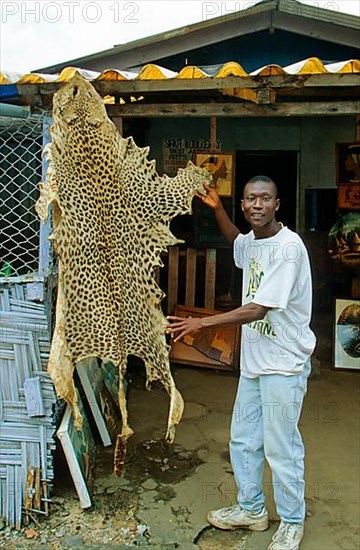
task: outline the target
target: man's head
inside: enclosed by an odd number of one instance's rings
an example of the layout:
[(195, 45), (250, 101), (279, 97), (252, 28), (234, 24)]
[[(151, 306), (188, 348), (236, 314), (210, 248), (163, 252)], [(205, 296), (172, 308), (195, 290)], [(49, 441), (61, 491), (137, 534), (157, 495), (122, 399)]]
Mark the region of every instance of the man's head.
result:
[(266, 234), (275, 229), (275, 224), (277, 225), (275, 218), (275, 212), (279, 209), (280, 203), (278, 196), (278, 190), (276, 185), (273, 180), (265, 176), (260, 175), (253, 178), (248, 181), (244, 188), (243, 197), (241, 204), (245, 219), (249, 222), (253, 230), (256, 232), (266, 233), (265, 236), (271, 236)]

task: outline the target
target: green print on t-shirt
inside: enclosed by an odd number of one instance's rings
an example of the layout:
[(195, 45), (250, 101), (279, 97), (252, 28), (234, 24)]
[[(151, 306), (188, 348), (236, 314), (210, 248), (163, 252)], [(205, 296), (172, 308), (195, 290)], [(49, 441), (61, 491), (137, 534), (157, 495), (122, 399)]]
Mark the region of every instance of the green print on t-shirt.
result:
[(246, 298), (250, 296), (250, 294), (253, 299), (256, 292), (260, 285), (262, 279), (264, 275), (264, 272), (260, 263), (253, 258), (250, 260), (249, 275), (248, 286), (246, 296)]
[[(250, 296), (253, 299), (257, 290), (261, 283), (264, 273), (263, 269), (260, 263), (253, 258), (250, 260), (249, 275), (248, 286), (246, 296), (246, 298)], [(247, 324), (248, 327), (258, 331), (261, 334), (267, 336), (276, 337), (275, 331), (271, 323), (266, 318), (265, 319), (252, 322)]]
[(248, 327), (257, 330), (261, 335), (276, 337), (276, 334), (272, 325), (265, 317), (263, 320), (258, 320), (247, 324)]

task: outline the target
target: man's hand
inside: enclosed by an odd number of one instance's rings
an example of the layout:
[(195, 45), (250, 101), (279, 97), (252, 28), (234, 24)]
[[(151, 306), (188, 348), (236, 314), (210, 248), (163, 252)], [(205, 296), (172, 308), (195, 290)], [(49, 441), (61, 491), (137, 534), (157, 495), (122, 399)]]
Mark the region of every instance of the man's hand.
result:
[(203, 328), (201, 322), (201, 318), (193, 318), (191, 317), (185, 318), (174, 316), (168, 316), (167, 320), (171, 322), (170, 324), (166, 325), (165, 330), (166, 334), (170, 334), (173, 339), (175, 334), (175, 333), (179, 333), (173, 341), (176, 342), (185, 336), (189, 334), (193, 334), (197, 332)]
[(204, 183), (204, 187), (206, 191), (206, 195), (204, 195), (196, 194), (196, 196), (202, 200), (202, 202), (211, 208), (215, 210), (221, 206), (222, 206), (221, 200), (218, 194), (214, 188)]

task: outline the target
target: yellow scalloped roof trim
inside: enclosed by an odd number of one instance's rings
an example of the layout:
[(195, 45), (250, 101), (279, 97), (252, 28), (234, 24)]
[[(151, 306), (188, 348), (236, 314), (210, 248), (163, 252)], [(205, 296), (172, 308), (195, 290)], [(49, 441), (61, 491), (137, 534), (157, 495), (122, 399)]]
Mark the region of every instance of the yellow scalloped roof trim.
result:
[(270, 64), (263, 68), (262, 69), (258, 74), (257, 72), (257, 76), (279, 76), (284, 75), (286, 74), (283, 68), (280, 66), (276, 64)]
[(99, 81), (127, 81), (128, 79), (119, 71), (112, 69), (105, 69), (101, 74), (96, 80)]
[(312, 57), (307, 60), (301, 68), (296, 74), (323, 74), (327, 72), (322, 62), (319, 58), (315, 57)]
[[(106, 69), (101, 73), (73, 67), (65, 67), (58, 76), (35, 73), (27, 73), (23, 75), (16, 73), (0, 72), (0, 85), (23, 84), (45, 84), (49, 82), (67, 82), (78, 73), (87, 80), (126, 81), (135, 79), (135, 73), (110, 69)], [(294, 75), (311, 74), (332, 74), (360, 73), (360, 59), (353, 59), (328, 65), (334, 69), (329, 71), (319, 58), (314, 57), (292, 64), (285, 68), (273, 63), (261, 68), (259, 72), (253, 70), (252, 75), (266, 76), (290, 74)], [(197, 66), (184, 66), (178, 74), (165, 68), (152, 64), (144, 65), (136, 79), (145, 80), (162, 80), (171, 78), (186, 79), (210, 78), (210, 76)], [(219, 69), (213, 78), (223, 78), (229, 76), (237, 76), (246, 77), (250, 75), (236, 62), (231, 61), (226, 63)]]
[(47, 82), (46, 78), (42, 75), (34, 73), (29, 73), (24, 75), (19, 79), (17, 83), (20, 84), (41, 84)]
[(115, 97), (110, 95), (107, 95), (102, 98), (104, 104), (115, 104)]
[(359, 73), (360, 71), (360, 60), (356, 59), (354, 59), (345, 64), (342, 68), (340, 72), (339, 70), (338, 72), (343, 73)]
[(222, 78), (230, 76), (239, 76), (241, 77), (248, 76), (248, 74), (239, 63), (235, 62), (228, 62), (223, 65), (215, 75), (215, 78)]
[(177, 77), (179, 79), (191, 79), (206, 78), (209, 76), (203, 71), (195, 66), (184, 66), (180, 71)]
[(71, 67), (65, 67), (61, 72), (59, 76), (56, 80), (56, 82), (67, 82), (71, 79), (76, 75), (79, 75), (86, 80), (90, 80), (91, 81), (96, 79), (101, 75), (97, 72), (79, 68)]
[(159, 66), (152, 64), (145, 64), (147, 65), (143, 66), (136, 80), (160, 80), (167, 79), (167, 77), (161, 70)]
[(9, 85), (16, 84), (21, 77), (22, 75), (16, 72), (3, 71), (5, 72), (0, 73), (0, 84)]
[(57, 82), (66, 82), (68, 81), (77, 74), (79, 74), (79, 72), (76, 68), (72, 67), (65, 67), (61, 72), (57, 80)]

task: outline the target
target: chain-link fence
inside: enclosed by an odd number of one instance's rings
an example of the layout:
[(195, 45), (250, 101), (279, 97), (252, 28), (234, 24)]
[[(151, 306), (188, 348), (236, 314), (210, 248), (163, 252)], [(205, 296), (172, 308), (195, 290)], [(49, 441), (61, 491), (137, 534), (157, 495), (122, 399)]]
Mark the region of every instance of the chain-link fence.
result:
[(0, 225), (0, 277), (11, 277), (38, 273), (39, 269), (40, 241), (40, 223), (34, 206), (39, 195), (38, 184), (42, 179), (42, 155), (45, 115), (40, 115), (22, 119), (7, 117), (0, 117), (0, 201), (1, 208)]

